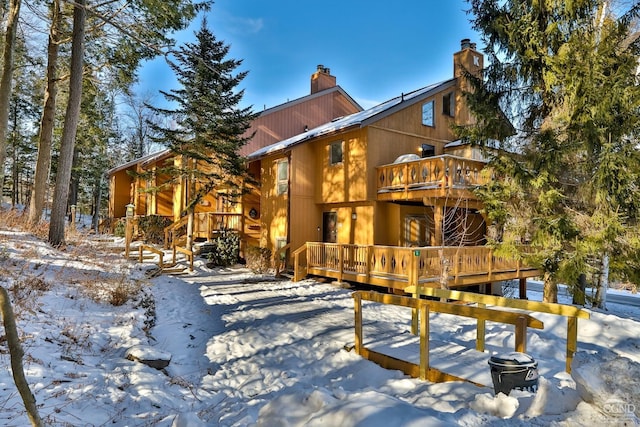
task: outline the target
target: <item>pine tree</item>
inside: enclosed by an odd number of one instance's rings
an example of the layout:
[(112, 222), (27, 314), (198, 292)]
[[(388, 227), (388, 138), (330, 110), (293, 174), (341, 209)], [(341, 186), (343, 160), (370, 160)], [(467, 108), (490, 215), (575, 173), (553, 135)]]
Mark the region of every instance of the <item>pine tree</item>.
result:
[[(462, 135), (479, 144), (498, 139), (503, 149), (492, 161), (493, 171), (504, 180), (480, 191), (490, 218), (499, 220), (494, 224), (502, 229), (499, 245), (514, 248), (513, 241), (530, 241), (538, 249), (533, 259), (544, 271), (545, 284), (544, 301), (557, 301), (557, 281), (577, 283), (580, 275), (591, 267), (594, 255), (605, 261), (615, 252), (618, 240), (637, 216), (638, 194), (635, 184), (639, 168), (636, 133), (640, 99), (635, 73), (638, 54), (629, 24), (638, 11), (637, 4), (617, 19), (606, 9), (607, 2), (599, 0), (577, 0), (570, 3), (551, 2), (471, 0), (474, 28), (482, 33), (491, 64), (480, 79), (470, 75), (475, 90), (465, 95), (478, 120), (475, 126), (461, 131)], [(516, 129), (510, 137), (495, 120), (503, 113), (508, 116)], [(619, 174), (620, 164), (631, 166)]]
[(236, 89), (248, 73), (235, 71), (241, 64), (242, 60), (226, 59), (231, 46), (217, 39), (207, 27), (207, 22), (204, 18), (194, 43), (187, 43), (175, 52), (175, 60), (170, 63), (171, 69), (175, 72), (180, 88), (161, 93), (171, 104), (176, 105), (175, 109), (154, 109), (159, 112), (174, 118), (176, 126), (169, 128), (151, 124), (158, 135), (157, 141), (167, 146), (179, 159), (173, 167), (163, 171), (171, 176), (171, 184), (179, 184), (185, 180), (189, 183), (185, 213), (192, 215), (196, 204), (207, 194), (216, 189), (224, 189), (227, 198), (236, 199), (240, 196), (242, 181), (247, 177), (246, 164), (238, 150), (249, 140), (244, 135), (256, 115), (251, 111), (251, 107), (241, 108), (239, 104), (245, 91)]

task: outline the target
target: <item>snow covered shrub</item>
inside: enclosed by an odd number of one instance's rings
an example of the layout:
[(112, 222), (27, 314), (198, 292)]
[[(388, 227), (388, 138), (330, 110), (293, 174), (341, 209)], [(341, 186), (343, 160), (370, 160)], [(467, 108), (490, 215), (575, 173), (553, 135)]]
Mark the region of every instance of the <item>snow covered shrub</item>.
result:
[(130, 295), (130, 291), (129, 287), (122, 283), (111, 290), (109, 297), (109, 303), (114, 306), (120, 306), (125, 304), (129, 299)]
[(172, 224), (171, 219), (160, 215), (146, 215), (138, 218), (138, 226), (140, 231), (144, 236), (144, 240), (149, 243), (160, 244), (164, 242), (164, 228)]
[(249, 269), (255, 273), (260, 274), (266, 273), (271, 267), (271, 262), (272, 254), (271, 250), (267, 248), (254, 246), (250, 246), (247, 250), (246, 257), (246, 265)]
[(114, 232), (113, 232), (116, 237), (125, 237), (126, 227), (126, 220), (124, 219), (118, 219), (115, 223), (114, 228)]
[(152, 293), (146, 288), (142, 288), (139, 294), (139, 301), (137, 305), (136, 303), (136, 308), (140, 308), (144, 309), (145, 313), (144, 328), (143, 328), (146, 333), (149, 333), (149, 330), (155, 326), (156, 318), (156, 309), (155, 300)]
[(218, 236), (212, 243), (213, 248), (207, 255), (209, 261), (209, 265), (214, 266), (220, 266), (225, 267), (233, 265), (237, 263), (239, 259), (240, 237), (238, 233), (232, 230), (225, 229), (220, 231)]
[(34, 312), (38, 304), (38, 296), (49, 290), (51, 288), (51, 284), (47, 282), (40, 277), (36, 276), (28, 276), (15, 281), (12, 287), (8, 289), (10, 291), (14, 306), (18, 309), (16, 312), (16, 316), (20, 317), (25, 312)]

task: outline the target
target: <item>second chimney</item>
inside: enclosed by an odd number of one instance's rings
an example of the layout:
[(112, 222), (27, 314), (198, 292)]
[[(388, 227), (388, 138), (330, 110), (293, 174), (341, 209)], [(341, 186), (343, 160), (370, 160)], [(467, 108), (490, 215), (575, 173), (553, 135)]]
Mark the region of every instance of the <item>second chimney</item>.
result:
[(330, 69), (321, 64), (317, 66), (317, 71), (311, 75), (311, 94), (313, 94), (336, 86), (336, 77), (330, 74)]

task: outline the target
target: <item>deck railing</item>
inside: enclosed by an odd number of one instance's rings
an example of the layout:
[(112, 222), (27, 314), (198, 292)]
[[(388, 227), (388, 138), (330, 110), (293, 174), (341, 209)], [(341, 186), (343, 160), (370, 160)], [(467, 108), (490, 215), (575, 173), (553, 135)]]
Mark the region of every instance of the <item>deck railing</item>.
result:
[(408, 162), (386, 165), (377, 167), (377, 193), (400, 192), (414, 190), (460, 188), (467, 188), (485, 184), (486, 179), (481, 172), (487, 162), (449, 155), (441, 155)]
[[(434, 286), (444, 280), (451, 287), (538, 276), (539, 270), (522, 263), (521, 259), (512, 259), (495, 254), (492, 248), (485, 246), (459, 247), (423, 247), (417, 248), (374, 245), (360, 245), (307, 242), (303, 249), (298, 249), (298, 260), (294, 260), (296, 271), (304, 269), (308, 274), (322, 275), (335, 278), (339, 281), (348, 280), (402, 289), (412, 285), (432, 283)], [(300, 254), (306, 250), (306, 265), (302, 266)], [(518, 249), (525, 254), (529, 249), (525, 246)]]
[[(231, 230), (241, 232), (243, 231), (243, 215), (239, 213), (213, 212), (201, 212), (194, 214), (194, 228), (193, 232), (195, 237), (211, 239), (215, 232), (223, 230)], [(187, 226), (188, 217), (184, 216), (164, 229), (165, 237), (165, 247), (169, 248), (172, 244), (180, 235), (183, 228)]]

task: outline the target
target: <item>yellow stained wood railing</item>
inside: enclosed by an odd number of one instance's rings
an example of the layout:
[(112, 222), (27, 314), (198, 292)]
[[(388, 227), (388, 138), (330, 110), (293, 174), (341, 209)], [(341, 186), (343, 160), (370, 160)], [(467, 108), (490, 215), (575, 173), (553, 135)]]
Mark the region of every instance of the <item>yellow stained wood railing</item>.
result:
[[(566, 372), (570, 373), (573, 356), (577, 350), (577, 326), (578, 318), (590, 319), (590, 312), (579, 307), (568, 305), (516, 299), (451, 290), (430, 288), (412, 286), (404, 290), (418, 298), (423, 295), (450, 300), (477, 303), (478, 307), (486, 307), (487, 305), (505, 307), (533, 312), (547, 313), (567, 317), (566, 367)], [(485, 328), (484, 320), (478, 320), (477, 331), (477, 350), (484, 351), (485, 338), (484, 334)], [(414, 330), (417, 326), (417, 313), (414, 313)]]
[(194, 236), (199, 237), (203, 237), (209, 239), (212, 237), (214, 232), (224, 230), (231, 230), (241, 232), (243, 229), (242, 220), (244, 215), (240, 213), (214, 212), (203, 212), (194, 214)]
[[(360, 245), (329, 243), (308, 242), (304, 245), (306, 252), (306, 265), (302, 265), (300, 259), (294, 260), (295, 278), (298, 280), (305, 275), (298, 271), (304, 267), (305, 273), (334, 278), (340, 281), (352, 281), (403, 290), (409, 286), (421, 284), (439, 287), (442, 281), (446, 281), (447, 286), (451, 287), (490, 283), (496, 281), (534, 277), (541, 273), (536, 269), (525, 265), (519, 260), (495, 255), (492, 248), (485, 246), (459, 247), (426, 247), (416, 248), (374, 245)], [(521, 247), (521, 252), (527, 252), (527, 247)]]
[[(411, 376), (435, 382), (466, 380), (438, 370), (429, 365), (429, 312), (435, 312), (473, 318), (484, 321), (488, 320), (515, 326), (515, 351), (526, 352), (526, 335), (527, 327), (544, 329), (543, 323), (527, 314), (503, 310), (490, 309), (422, 299), (379, 293), (371, 291), (358, 291), (353, 293), (354, 303), (355, 329), (355, 347), (356, 353), (387, 368), (400, 370)], [(383, 354), (364, 347), (362, 313), (362, 300), (411, 308), (420, 312), (420, 328), (419, 361), (418, 365)]]
[(158, 265), (161, 271), (164, 267), (164, 253), (163, 251), (151, 246), (144, 244), (143, 244), (139, 246), (139, 262), (142, 263), (144, 258), (144, 251), (148, 251), (158, 255)]
[[(211, 239), (215, 232), (223, 230), (231, 230), (243, 232), (243, 214), (239, 213), (215, 212), (200, 212), (194, 214), (194, 237), (201, 238)], [(164, 242), (166, 249), (170, 248), (175, 240), (179, 237), (178, 231), (187, 225), (188, 220), (188, 216), (182, 216), (179, 220), (164, 228), (164, 233), (165, 237)]]
[(307, 274), (307, 256), (308, 258), (307, 249), (307, 245), (305, 244), (293, 252), (294, 262), (294, 274), (293, 281), (296, 282), (302, 280)]
[(188, 220), (188, 216), (184, 216), (170, 225), (164, 228), (164, 245), (165, 249), (170, 248), (175, 240), (179, 237), (178, 234), (178, 230), (187, 224)]
[(442, 155), (429, 157), (413, 161), (387, 165), (377, 167), (377, 193), (400, 192), (407, 192), (411, 190), (424, 189), (468, 188), (485, 184), (486, 179), (481, 172), (487, 162), (449, 155)]
[(186, 257), (189, 262), (189, 270), (192, 271), (194, 270), (194, 254), (192, 250), (175, 245), (173, 245), (173, 256), (172, 261), (175, 266), (177, 259), (177, 252), (179, 252), (186, 256)]

